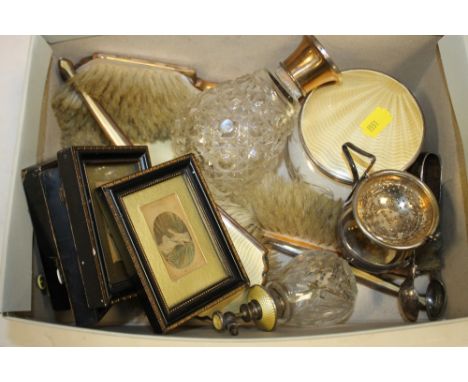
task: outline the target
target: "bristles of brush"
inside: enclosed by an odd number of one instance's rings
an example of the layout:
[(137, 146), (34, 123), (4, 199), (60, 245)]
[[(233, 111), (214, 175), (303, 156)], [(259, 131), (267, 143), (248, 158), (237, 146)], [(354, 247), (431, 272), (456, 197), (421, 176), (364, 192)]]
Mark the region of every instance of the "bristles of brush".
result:
[(187, 102), (190, 98), (199, 92), (186, 77), (177, 72), (153, 68), (148, 68), (100, 60), (92, 60), (78, 70), (74, 78), (60, 89), (51, 103), (62, 131), (62, 145), (67, 146), (75, 144), (108, 144), (99, 128), (87, 110), (83, 102), (74, 89), (72, 84), (89, 94), (102, 105), (120, 127), (134, 143), (152, 142), (156, 140), (163, 140), (170, 137), (170, 130), (179, 111)]
[(260, 237), (263, 230), (281, 233), (296, 237), (327, 248), (338, 248), (336, 229), (342, 209), (343, 203), (332, 199), (325, 195), (319, 193), (306, 184), (296, 181), (288, 181), (275, 174), (267, 174), (259, 185), (248, 191), (246, 195), (237, 197), (235, 201), (215, 197), (218, 203), (245, 228), (255, 236)]
[(252, 235), (261, 241), (262, 235), (262, 229), (258, 221), (255, 216), (255, 211), (253, 211), (251, 207), (247, 202), (247, 205), (242, 205), (231, 200), (217, 197), (216, 193), (214, 193), (214, 198), (218, 205), (220, 205), (227, 213), (231, 217)]
[(61, 131), (61, 143), (62, 147), (66, 147), (74, 145), (103, 145), (107, 143), (106, 138), (93, 118), (86, 108), (82, 100), (69, 84), (64, 84), (55, 95), (52, 101), (52, 106)]
[(336, 228), (342, 208), (342, 203), (317, 192), (304, 183), (298, 182), (289, 182), (278, 176), (266, 176), (260, 186), (249, 196), (251, 203), (255, 208), (256, 218), (264, 229), (302, 238), (312, 242), (336, 248)]

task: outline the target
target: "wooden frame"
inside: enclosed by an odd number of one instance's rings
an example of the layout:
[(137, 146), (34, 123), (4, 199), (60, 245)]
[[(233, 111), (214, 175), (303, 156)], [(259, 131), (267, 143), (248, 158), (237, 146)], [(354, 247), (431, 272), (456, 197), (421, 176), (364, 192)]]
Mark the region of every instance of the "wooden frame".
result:
[(126, 248), (142, 284), (149, 318), (155, 331), (165, 333), (177, 327), (187, 320), (246, 287), (248, 279), (217, 209), (212, 201), (205, 183), (193, 155), (187, 155), (118, 181), (102, 186), (98, 191), (102, 201), (111, 213), (107, 216), (115, 222), (122, 240), (121, 245)]
[(24, 169), (22, 173), (24, 189), (27, 197), (29, 209), (39, 249), (33, 245), (33, 257), (39, 250), (52, 305), (55, 310), (71, 309), (76, 325), (83, 327), (93, 327), (107, 312), (108, 308), (89, 308), (87, 302), (77, 257), (78, 257), (67, 208), (63, 193), (63, 187), (57, 161), (55, 160)]
[(131, 276), (120, 260), (118, 251), (112, 246), (113, 239), (103, 216), (96, 198), (95, 189), (103, 184), (148, 168), (150, 164), (149, 154), (146, 146), (117, 147), (113, 146), (78, 146), (62, 150), (58, 154), (58, 162), (65, 193), (65, 197), (77, 251), (80, 271), (89, 308), (97, 308), (106, 307), (122, 298), (135, 293), (131, 280)]

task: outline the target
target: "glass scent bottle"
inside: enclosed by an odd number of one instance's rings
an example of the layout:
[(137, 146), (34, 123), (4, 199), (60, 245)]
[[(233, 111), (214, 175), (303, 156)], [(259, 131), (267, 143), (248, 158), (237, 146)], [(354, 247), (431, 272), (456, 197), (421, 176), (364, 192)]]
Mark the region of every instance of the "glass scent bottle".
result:
[(294, 258), (282, 270), (280, 278), (266, 285), (267, 290), (272, 297), (278, 310), (278, 323), (291, 326), (305, 327), (326, 326), (342, 323), (348, 319), (352, 314), (357, 293), (356, 281), (351, 269), (346, 261), (331, 252), (309, 252)]
[(250, 289), (247, 303), (242, 305), (239, 313), (235, 314), (231, 312), (223, 313), (217, 312), (213, 317), (213, 326), (220, 331), (226, 329), (233, 334), (237, 334), (240, 319), (245, 322), (253, 321), (260, 329), (269, 331), (274, 330), (277, 325), (300, 327), (320, 327), (333, 325), (345, 322), (352, 314), (357, 294), (357, 287), (355, 277), (348, 263), (334, 253), (321, 251), (310, 251), (295, 257), (283, 268), (278, 278), (264, 287), (256, 285)]
[(325, 83), (338, 80), (339, 72), (319, 42), (313, 37), (305, 36), (296, 50), (273, 72), (262, 70), (220, 84), (193, 97), (182, 111), (176, 121), (172, 137), (174, 151), (179, 155), (191, 152), (197, 156), (204, 170), (205, 177), (209, 183), (220, 191), (227, 192), (237, 191), (240, 186), (247, 186), (258, 180), (265, 172), (273, 170), (278, 164), (286, 145), (286, 141), (292, 130), (300, 99), (306, 95), (313, 89)]

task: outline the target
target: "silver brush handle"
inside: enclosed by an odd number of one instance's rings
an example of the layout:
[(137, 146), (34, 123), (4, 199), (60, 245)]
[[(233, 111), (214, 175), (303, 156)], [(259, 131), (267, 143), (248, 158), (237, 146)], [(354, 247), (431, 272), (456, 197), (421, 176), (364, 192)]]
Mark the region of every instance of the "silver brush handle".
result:
[[(103, 133), (112, 144), (118, 146), (128, 146), (133, 145), (131, 141), (112, 119), (112, 118), (99, 103), (98, 103), (87, 93), (79, 89), (75, 86), (75, 90), (79, 93), (88, 109), (100, 127)], [(75, 69), (73, 64), (70, 60), (63, 58), (59, 58), (58, 65), (62, 78), (67, 81), (71, 80), (75, 75)]]

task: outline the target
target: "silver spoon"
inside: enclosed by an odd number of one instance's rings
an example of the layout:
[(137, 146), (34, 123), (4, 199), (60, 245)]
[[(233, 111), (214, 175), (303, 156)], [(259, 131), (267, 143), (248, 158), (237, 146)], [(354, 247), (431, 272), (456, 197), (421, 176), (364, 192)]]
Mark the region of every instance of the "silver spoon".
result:
[(429, 320), (433, 321), (439, 319), (442, 315), (446, 306), (446, 291), (444, 283), (439, 278), (432, 278), (427, 287), (425, 296), (419, 296), (419, 295), (414, 286), (414, 278), (411, 277), (406, 279), (400, 287), (399, 296), (400, 305), (404, 315), (407, 320), (413, 322), (417, 320), (419, 311), (421, 308), (425, 308)]
[(409, 321), (413, 322), (417, 321), (419, 313), (420, 307), (420, 300), (419, 295), (415, 287), (414, 282), (416, 275), (416, 271), (417, 267), (415, 261), (415, 253), (413, 250), (411, 269), (410, 275), (404, 281), (401, 285), (398, 296), (399, 303), (403, 314), (405, 318)]
[(414, 283), (414, 279), (411, 275), (403, 282), (400, 288), (398, 295), (399, 302), (404, 316), (407, 320), (413, 322), (417, 321), (418, 316), (421, 304), (419, 295), (415, 288)]
[(433, 321), (439, 319), (442, 315), (445, 309), (447, 300), (446, 295), (446, 291), (444, 283), (438, 278), (432, 278), (427, 288), (426, 293), (425, 299), (426, 303), (426, 310), (429, 320)]
[(418, 319), (419, 310), (425, 309), (429, 320), (438, 320), (442, 315), (446, 305), (446, 292), (444, 283), (438, 278), (432, 278), (428, 285), (424, 296), (419, 295), (414, 286), (414, 280), (411, 276), (403, 282), (401, 286), (351, 266), (353, 272), (356, 277), (369, 283), (375, 287), (386, 291), (398, 296), (402, 312), (407, 320), (414, 322)]

